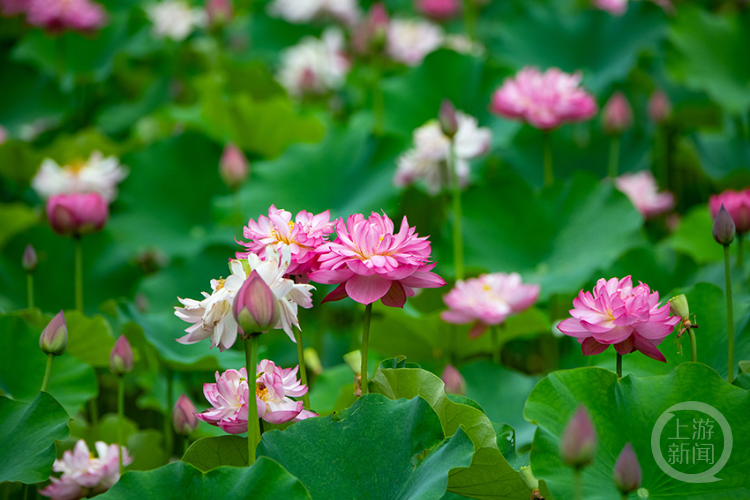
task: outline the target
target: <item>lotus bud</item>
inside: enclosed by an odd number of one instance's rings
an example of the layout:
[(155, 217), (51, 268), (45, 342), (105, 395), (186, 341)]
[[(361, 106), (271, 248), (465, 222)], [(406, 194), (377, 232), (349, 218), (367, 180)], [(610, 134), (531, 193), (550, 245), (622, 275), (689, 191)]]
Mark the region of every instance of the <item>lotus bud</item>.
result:
[(231, 0), (207, 0), (206, 5), (206, 15), (211, 26), (218, 26), (226, 24), (227, 22), (231, 20), (233, 11)]
[(452, 365), (447, 364), (442, 373), (441, 378), (445, 385), (445, 392), (448, 394), (454, 394), (465, 395), (466, 389), (466, 383), (460, 372)]
[(323, 371), (322, 363), (319, 356), (317, 352), (314, 348), (309, 347), (304, 349), (303, 355), (306, 367), (308, 370), (316, 375), (320, 375)]
[(627, 99), (623, 93), (618, 91), (614, 93), (605, 106), (603, 110), (603, 127), (606, 133), (619, 134), (628, 129), (632, 126), (633, 116), (632, 109)]
[(458, 124), (455, 106), (448, 100), (444, 98), (440, 106), (439, 117), (439, 122), (443, 134), (452, 139), (458, 131)]
[(68, 333), (63, 311), (62, 310), (53, 317), (53, 318), (44, 329), (40, 337), (39, 343), (42, 351), (46, 354), (52, 354), (56, 356), (63, 354), (66, 348), (68, 339)]
[(582, 404), (578, 408), (566, 427), (562, 435), (560, 452), (563, 463), (574, 468), (579, 469), (589, 465), (593, 462), (597, 447), (597, 437), (591, 420), (588, 412)]
[(635, 453), (632, 447), (631, 443), (627, 443), (618, 457), (613, 473), (614, 484), (623, 495), (627, 495), (635, 491), (640, 487), (642, 480), (642, 470)]
[(361, 374), (361, 359), (362, 359), (360, 350), (356, 350), (348, 353), (343, 356), (345, 362), (356, 376)]
[(117, 339), (110, 356), (110, 366), (112, 373), (118, 376), (121, 376), (130, 372), (134, 366), (134, 358), (132, 349), (127, 339), (123, 334)]
[(56, 195), (49, 198), (47, 202), (46, 210), (49, 222), (53, 230), (61, 235), (82, 235), (99, 231), (103, 228), (107, 221), (109, 213), (107, 203), (99, 193), (74, 193)]
[(687, 300), (684, 294), (679, 295), (674, 297), (669, 300), (670, 307), (672, 312), (681, 317), (686, 319), (689, 318), (689, 308)]
[(196, 430), (199, 424), (196, 415), (196, 409), (192, 402), (183, 394), (178, 399), (173, 410), (173, 420), (175, 432), (178, 434), (187, 436)]
[(378, 53), (382, 51), (386, 43), (387, 31), (389, 23), (389, 17), (383, 4), (379, 2), (373, 4), (367, 16), (358, 26), (352, 35), (352, 44), (355, 51), (360, 54), (365, 54)]
[(445, 20), (454, 17), (459, 13), (461, 5), (459, 0), (416, 0), (416, 9), (422, 14), (435, 20)]
[(651, 120), (658, 124), (664, 123), (670, 117), (671, 111), (671, 104), (667, 94), (660, 90), (656, 90), (650, 98), (648, 105), (648, 113)]
[(35, 250), (31, 244), (27, 244), (22, 259), (22, 266), (24, 270), (28, 273), (33, 273), (36, 269), (38, 261), (37, 256)]
[(233, 191), (239, 188), (249, 175), (249, 167), (247, 159), (241, 150), (235, 144), (227, 144), (222, 154), (219, 165), (220, 169), (220, 176), (227, 186)]
[(233, 313), (238, 324), (243, 331), (245, 335), (264, 332), (270, 330), (278, 323), (280, 316), (280, 307), (278, 301), (269, 287), (256, 271), (252, 271), (239, 290), (234, 301)]
[(722, 204), (714, 221), (713, 230), (712, 230), (714, 239), (719, 243), (726, 246), (730, 244), (735, 239), (735, 225), (729, 213)]

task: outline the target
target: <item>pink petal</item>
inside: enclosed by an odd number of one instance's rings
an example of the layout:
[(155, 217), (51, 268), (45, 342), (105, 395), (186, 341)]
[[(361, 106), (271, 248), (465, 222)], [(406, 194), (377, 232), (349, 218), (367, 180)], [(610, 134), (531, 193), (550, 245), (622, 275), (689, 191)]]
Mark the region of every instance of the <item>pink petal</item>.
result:
[(346, 291), (350, 298), (363, 304), (370, 304), (382, 298), (389, 290), (392, 282), (377, 275), (365, 276), (355, 275), (346, 282)]
[(407, 298), (405, 291), (402, 285), (397, 281), (393, 281), (387, 293), (382, 298), (382, 303), (389, 307), (394, 307), (403, 308)]
[(582, 349), (583, 355), (595, 355), (600, 353), (607, 349), (608, 344), (602, 344), (596, 341), (592, 336), (583, 340), (582, 345)]
[(342, 283), (335, 289), (331, 292), (323, 299), (322, 303), (337, 301), (341, 300), (348, 297), (346, 290), (346, 284)]
[(633, 334), (635, 345), (635, 349), (641, 352), (645, 355), (651, 358), (662, 362), (666, 362), (666, 360), (662, 353), (660, 352), (651, 340), (646, 339), (642, 337), (636, 333)]

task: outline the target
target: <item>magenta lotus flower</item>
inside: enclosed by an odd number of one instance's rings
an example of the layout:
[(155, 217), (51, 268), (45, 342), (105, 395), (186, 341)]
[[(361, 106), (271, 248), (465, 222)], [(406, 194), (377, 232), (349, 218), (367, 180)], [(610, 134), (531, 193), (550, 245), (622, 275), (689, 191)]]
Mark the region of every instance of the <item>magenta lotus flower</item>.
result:
[(604, 107), (602, 117), (604, 131), (613, 134), (619, 134), (626, 130), (632, 126), (633, 118), (632, 109), (627, 99), (623, 93), (618, 91), (614, 93)]
[(367, 220), (362, 214), (351, 215), (345, 222), (340, 218), (337, 223), (337, 236), (336, 241), (320, 246), (319, 270), (310, 274), (310, 279), (320, 283), (340, 285), (325, 298), (323, 302), (341, 300), (347, 296), (363, 304), (370, 304), (381, 299), (384, 305), (392, 307), (403, 307), (407, 298), (414, 295), (414, 288), (433, 288), (445, 285), (445, 281), (431, 270), (436, 264), (429, 263), (431, 247), (427, 237), (419, 237), (404, 216), (399, 232), (394, 235), (394, 224), (388, 216), (373, 212)]
[(47, 202), (46, 209), (48, 220), (53, 230), (60, 235), (82, 235), (96, 232), (102, 229), (108, 220), (109, 213), (107, 203), (99, 193), (74, 193), (55, 195), (50, 197)]
[(617, 189), (625, 194), (630, 200), (638, 211), (647, 219), (660, 215), (670, 210), (674, 207), (674, 195), (669, 192), (659, 192), (657, 183), (650, 171), (642, 171), (640, 172), (620, 175), (615, 180), (615, 185)]
[(594, 0), (594, 6), (611, 14), (619, 16), (624, 14), (627, 10), (628, 4), (628, 0)]
[(638, 350), (647, 356), (659, 361), (667, 362), (657, 347), (681, 320), (679, 316), (670, 316), (670, 303), (659, 306), (659, 292), (651, 292), (648, 285), (641, 283), (636, 287), (632, 286), (631, 276), (621, 279), (599, 279), (592, 293), (581, 290), (577, 298), (573, 300), (574, 309), (570, 310), (571, 318), (561, 321), (557, 327), (562, 333), (576, 338), (582, 345), (583, 355), (592, 355), (601, 353), (610, 345), (614, 345), (618, 353), (622, 355)]
[(330, 211), (325, 211), (316, 215), (303, 210), (298, 213), (293, 223), (291, 213), (271, 205), (267, 217), (260, 215), (257, 222), (251, 218), (243, 231), (243, 235), (249, 242), (237, 242), (246, 247), (247, 252), (237, 252), (236, 257), (240, 259), (246, 257), (250, 254), (256, 254), (264, 260), (266, 256), (266, 246), (271, 245), (280, 250), (284, 247), (288, 247), (291, 254), (290, 264), (285, 273), (291, 275), (304, 275), (312, 270), (315, 263), (316, 251), (326, 240), (333, 230), (333, 226), (330, 220)]
[(418, 12), (430, 18), (437, 20), (442, 20), (449, 19), (456, 16), (460, 11), (461, 5), (459, 0), (415, 0), (415, 6)]
[[(83, 438), (76, 443), (73, 450), (65, 451), (62, 458), (55, 460), (52, 471), (64, 473), (59, 478), (51, 477), (51, 484), (38, 492), (55, 500), (74, 500), (102, 493), (107, 490), (119, 480), (119, 460), (117, 444), (108, 445), (98, 440), (95, 444), (98, 457), (94, 457)], [(122, 447), (123, 465), (128, 466), (134, 460), (129, 455), (127, 449)]]
[(533, 67), (525, 67), (515, 77), (506, 79), (501, 87), (492, 96), (491, 111), (497, 114), (508, 118), (525, 120), (534, 127), (544, 130), (551, 130), (564, 123), (588, 120), (596, 114), (597, 106), (593, 97), (580, 87), (581, 77), (580, 72), (570, 75), (557, 68), (551, 68), (543, 73)]
[(34, 26), (41, 27), (49, 31), (55, 32), (68, 29), (85, 32), (94, 31), (104, 26), (107, 20), (105, 12), (100, 5), (89, 0), (29, 0), (27, 10), (27, 22)]
[(444, 301), (450, 310), (441, 312), (441, 317), (444, 321), (455, 324), (475, 323), (469, 333), (471, 338), (477, 337), (484, 333), (489, 326), (503, 323), (509, 315), (518, 313), (531, 307), (537, 300), (540, 289), (539, 285), (531, 284), (523, 284), (519, 274), (494, 273), (482, 275), (477, 278), (457, 281), (455, 287), (444, 297)]
[(198, 421), (196, 415), (196, 408), (187, 396), (183, 394), (178, 398), (173, 410), (173, 422), (176, 433), (182, 435), (189, 435), (197, 429), (198, 425)]
[(750, 230), (750, 189), (746, 189), (742, 191), (727, 190), (718, 195), (711, 195), (709, 203), (709, 207), (713, 218), (717, 217), (722, 203), (734, 222), (737, 233), (744, 234)]

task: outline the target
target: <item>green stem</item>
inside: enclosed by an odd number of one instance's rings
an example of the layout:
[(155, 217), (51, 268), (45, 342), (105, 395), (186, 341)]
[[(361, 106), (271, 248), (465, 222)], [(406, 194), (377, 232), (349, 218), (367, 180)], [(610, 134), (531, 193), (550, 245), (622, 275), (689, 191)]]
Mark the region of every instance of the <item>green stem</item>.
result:
[(619, 352), (616, 355), (616, 371), (618, 379), (623, 377), (622, 376), (622, 356)]
[(96, 429), (98, 425), (98, 413), (97, 398), (92, 398), (94, 399), (89, 400), (90, 424), (91, 422), (92, 427)]
[(688, 330), (691, 348), (691, 361), (693, 362), (697, 362), (697, 342), (694, 330), (693, 328), (689, 328)]
[(27, 273), (27, 300), (29, 309), (34, 309), (34, 284), (33, 273)]
[(744, 266), (743, 265), (744, 261), (743, 248), (743, 234), (737, 232), (736, 238), (738, 243), (737, 256), (736, 264), (738, 269), (742, 270)]
[(124, 419), (124, 378), (121, 374), (118, 378), (118, 408), (117, 406), (118, 414), (118, 449), (119, 467), (120, 475), (124, 474), (124, 470), (122, 454), (123, 441)]
[[(297, 330), (294, 330), (295, 339), (297, 344), (298, 359), (300, 378), (301, 384), (307, 386), (307, 379), (306, 368), (304, 358), (304, 349), (301, 331)], [(303, 396), (303, 405), (305, 410), (310, 410), (309, 391), (309, 386), (307, 392)]]
[(29, 485), (25, 483), (24, 482), (23, 489), (23, 500), (27, 500), (28, 499), (28, 495)]
[(475, 0), (463, 0), (464, 24), (464, 29), (468, 38), (473, 41), (476, 37), (476, 19), (477, 15), (476, 10)]
[(574, 500), (583, 500), (583, 487), (581, 475), (581, 470), (578, 468), (574, 468)]
[(377, 79), (373, 87), (373, 112), (374, 118), (373, 133), (376, 135), (381, 135), (384, 133), (385, 109), (383, 94), (380, 85), (379, 78)]
[(495, 364), (500, 364), (500, 357), (499, 334), (499, 326), (495, 325), (490, 328), (491, 330), (492, 359)]
[(545, 187), (548, 187), (554, 184), (554, 179), (553, 164), (551, 148), (550, 131), (543, 131), (544, 137), (544, 179)]
[(448, 167), (449, 180), (451, 188), (453, 211), (453, 234), (454, 266), (456, 279), (461, 281), (464, 277), (464, 251), (462, 231), (462, 216), (461, 189), (459, 183), (456, 161), (454, 144), (452, 140), (449, 148)]
[(174, 402), (173, 401), (173, 372), (169, 369), (166, 370), (166, 386), (167, 391), (166, 410), (164, 416), (164, 438), (166, 451), (170, 457), (173, 453), (174, 443), (173, 420), (172, 414)]
[(49, 381), (51, 377), (51, 371), (54, 358), (54, 354), (48, 354), (48, 357), (46, 365), (45, 373), (41, 388), (41, 392), (46, 392), (48, 387)]
[(732, 293), (731, 282), (729, 258), (729, 245), (724, 245), (725, 266), (726, 284), (727, 310), (728, 332), (728, 381), (731, 385), (734, 379), (734, 336), (733, 313)]
[(368, 394), (367, 363), (370, 323), (371, 319), (372, 303), (366, 305), (364, 320), (361, 359), (361, 389), (362, 395)]
[(612, 137), (610, 146), (609, 167), (609, 177), (613, 179), (617, 177), (618, 173), (619, 163), (620, 136), (616, 135)]
[(256, 388), (257, 368), (258, 334), (250, 334), (249, 338), (245, 340), (245, 348), (246, 368), (248, 376), (248, 386), (249, 390), (248, 397), (248, 402), (249, 406), (248, 413), (248, 466), (252, 466), (255, 461), (255, 452), (257, 444), (257, 438), (259, 434), (259, 426), (257, 404), (257, 398), (255, 392)]
[(83, 267), (82, 244), (80, 235), (74, 235), (75, 249), (75, 307), (79, 312), (83, 313)]

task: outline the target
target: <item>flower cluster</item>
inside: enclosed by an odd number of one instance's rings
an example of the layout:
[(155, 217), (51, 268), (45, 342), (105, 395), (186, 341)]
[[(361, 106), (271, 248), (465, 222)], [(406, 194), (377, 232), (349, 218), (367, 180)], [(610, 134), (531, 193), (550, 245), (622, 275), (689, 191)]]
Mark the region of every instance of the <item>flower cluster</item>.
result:
[(669, 192), (658, 192), (658, 186), (653, 176), (650, 171), (643, 171), (635, 173), (621, 175), (615, 179), (615, 186), (628, 197), (638, 211), (646, 218), (651, 218), (667, 212), (674, 207), (674, 195)]
[(91, 32), (103, 27), (108, 20), (105, 11), (100, 5), (89, 0), (2, 0), (0, 4), (3, 14), (7, 16), (21, 14), (26, 14), (26, 20), (30, 25), (42, 28), (50, 32), (58, 32), (66, 30), (72, 30), (86, 33)]
[(323, 33), (321, 39), (307, 36), (296, 45), (285, 50), (281, 54), (280, 68), (277, 74), (277, 80), (292, 96), (320, 95), (338, 89), (342, 86), (349, 71), (351, 64), (344, 53), (344, 41), (342, 33), (336, 29), (330, 28)]

